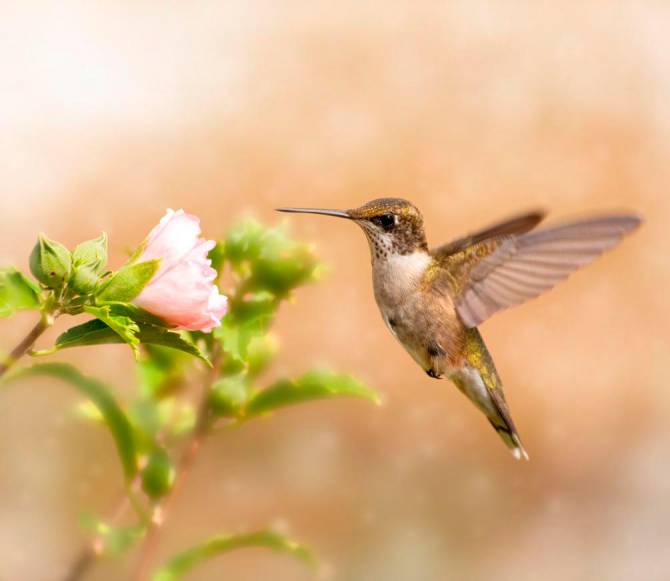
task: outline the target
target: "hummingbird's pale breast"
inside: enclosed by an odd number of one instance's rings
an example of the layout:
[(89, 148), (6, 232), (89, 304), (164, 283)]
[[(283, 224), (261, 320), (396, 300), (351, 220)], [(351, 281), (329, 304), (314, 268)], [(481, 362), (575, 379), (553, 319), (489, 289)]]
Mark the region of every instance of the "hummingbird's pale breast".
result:
[(460, 355), (460, 336), (463, 330), (457, 318), (454, 305), (449, 296), (443, 294), (435, 295), (426, 288), (427, 273), (434, 264), (431, 256), (425, 251), (417, 251), (407, 254), (389, 254), (382, 258), (373, 257), (372, 266), (374, 295), (383, 319), (390, 330), (417, 363), (425, 370), (440, 376), (451, 371), (450, 362)]
[(375, 297), (379, 306), (382, 310), (394, 307), (407, 300), (409, 296), (420, 292), (423, 278), (432, 261), (432, 259), (428, 253), (423, 251), (416, 251), (410, 254), (390, 254), (382, 258), (372, 258), (373, 281)]

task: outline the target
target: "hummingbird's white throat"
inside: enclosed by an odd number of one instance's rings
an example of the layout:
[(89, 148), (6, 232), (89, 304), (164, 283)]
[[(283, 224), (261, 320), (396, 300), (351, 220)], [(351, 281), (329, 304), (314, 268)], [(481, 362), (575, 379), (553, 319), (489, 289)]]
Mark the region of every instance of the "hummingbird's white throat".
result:
[(391, 255), (395, 254), (393, 235), (390, 233), (382, 231), (366, 221), (357, 221), (365, 233), (370, 248), (371, 260), (374, 266), (375, 261), (388, 259)]
[(390, 254), (385, 258), (378, 260), (373, 260), (373, 279), (376, 297), (380, 306), (396, 305), (405, 301), (419, 289), (424, 275), (432, 260), (429, 254), (424, 251), (416, 251), (409, 254), (400, 254), (396, 253)]
[(380, 308), (401, 303), (418, 290), (424, 274), (432, 260), (428, 252), (422, 249), (403, 254), (393, 233), (385, 232), (366, 221), (357, 221), (364, 231), (369, 244), (371, 257), (375, 295)]

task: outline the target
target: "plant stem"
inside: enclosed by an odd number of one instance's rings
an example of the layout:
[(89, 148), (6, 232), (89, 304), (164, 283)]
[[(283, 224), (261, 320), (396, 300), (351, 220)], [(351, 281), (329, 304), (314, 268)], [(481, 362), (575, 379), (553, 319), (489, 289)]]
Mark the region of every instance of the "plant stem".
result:
[[(77, 581), (82, 578), (88, 570), (94, 563), (96, 558), (99, 556), (103, 542), (102, 538), (98, 535), (92, 542), (88, 543), (82, 548), (69, 568), (63, 581)], [(130, 506), (130, 502), (128, 496), (124, 494), (119, 501), (109, 521), (114, 523), (123, 516)]]
[(92, 564), (96, 558), (96, 554), (93, 545), (87, 544), (80, 552), (75, 560), (70, 567), (63, 581), (76, 581), (82, 577)]
[(203, 441), (208, 434), (211, 426), (210, 419), (209, 394), (211, 386), (218, 375), (220, 364), (220, 354), (217, 350), (213, 357), (213, 367), (203, 388), (197, 414), (196, 425), (177, 465), (175, 481), (171, 490), (154, 510), (154, 518), (148, 529), (141, 551), (137, 567), (133, 576), (133, 581), (147, 581), (165, 523), (182, 489), (200, 449)]
[(36, 341), (53, 323), (54, 317), (49, 313), (44, 312), (40, 319), (30, 331), (11, 352), (7, 357), (0, 365), (0, 378), (24, 355), (30, 350)]

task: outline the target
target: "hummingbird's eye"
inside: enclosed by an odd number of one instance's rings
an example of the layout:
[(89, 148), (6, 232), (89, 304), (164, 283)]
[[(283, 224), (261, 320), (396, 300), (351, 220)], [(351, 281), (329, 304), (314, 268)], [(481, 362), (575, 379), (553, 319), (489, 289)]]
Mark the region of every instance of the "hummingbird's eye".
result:
[(377, 223), (380, 226), (386, 231), (390, 231), (396, 224), (396, 218), (394, 214), (388, 213), (390, 214), (383, 214), (376, 217), (373, 221)]

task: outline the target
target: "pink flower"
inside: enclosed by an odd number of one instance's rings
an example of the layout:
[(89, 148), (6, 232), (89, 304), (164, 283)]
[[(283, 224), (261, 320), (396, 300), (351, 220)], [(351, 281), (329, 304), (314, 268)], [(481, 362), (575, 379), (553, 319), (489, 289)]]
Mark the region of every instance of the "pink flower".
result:
[(181, 210), (175, 211), (168, 209), (166, 214), (152, 230), (146, 240), (145, 247), (138, 261), (160, 259), (160, 269), (135, 300), (136, 304), (164, 320), (167, 324), (182, 329), (209, 332), (215, 327), (220, 325), (220, 321), (227, 311), (227, 298), (219, 293), (219, 289), (214, 282), (217, 274), (207, 257), (210, 250), (215, 246), (215, 242), (200, 238), (201, 230), (198, 218)]

